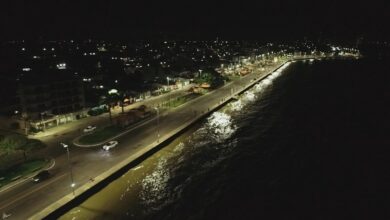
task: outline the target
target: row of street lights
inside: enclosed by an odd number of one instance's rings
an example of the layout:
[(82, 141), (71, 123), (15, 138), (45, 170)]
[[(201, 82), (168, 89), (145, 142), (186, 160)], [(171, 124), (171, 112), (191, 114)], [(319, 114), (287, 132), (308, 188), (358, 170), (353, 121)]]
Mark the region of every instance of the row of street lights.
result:
[[(68, 164), (69, 168), (71, 185), (72, 190), (74, 197), (75, 195), (75, 191), (74, 189), (75, 185), (73, 176), (72, 165), (70, 159), (70, 154), (69, 147), (68, 145), (64, 143), (60, 143), (60, 145), (66, 149), (67, 153)], [(158, 107), (154, 107), (157, 113), (157, 121), (156, 119), (157, 125), (157, 143), (161, 142), (160, 141), (160, 114), (159, 109)], [(232, 87), (230, 92), (232, 96), (232, 93), (233, 95), (235, 89), (233, 88)], [(169, 87), (169, 77), (167, 77), (168, 85)], [(199, 71), (201, 75), (202, 70), (199, 70)], [(42, 120), (43, 122), (43, 117)], [(196, 111), (195, 112), (196, 114)], [(42, 117), (42, 114), (41, 115)]]
[[(70, 159), (70, 152), (69, 147), (68, 145), (64, 143), (60, 143), (60, 145), (66, 149), (67, 153), (67, 157), (69, 169), (71, 185), (73, 196), (75, 196), (75, 189), (74, 191), (75, 185), (73, 176), (72, 165)], [(157, 125), (157, 143), (161, 142), (160, 141), (160, 114), (159, 109), (158, 107), (154, 107), (157, 113), (157, 121), (156, 119)], [(168, 83), (169, 86), (169, 77), (167, 77)], [(233, 88), (232, 87), (231, 93), (233, 92)], [(200, 71), (201, 73), (201, 70)], [(41, 115), (42, 117), (42, 114)]]

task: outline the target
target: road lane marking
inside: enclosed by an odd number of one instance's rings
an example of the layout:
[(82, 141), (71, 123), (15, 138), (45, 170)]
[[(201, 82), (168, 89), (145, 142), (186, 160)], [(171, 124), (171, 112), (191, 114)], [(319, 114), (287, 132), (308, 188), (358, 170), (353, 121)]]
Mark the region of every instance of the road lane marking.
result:
[(24, 198), (28, 196), (37, 191), (38, 191), (47, 186), (50, 184), (51, 184), (63, 177), (69, 174), (67, 173), (65, 173), (53, 179), (52, 180), (51, 182), (47, 182), (44, 184), (28, 192), (22, 192), (17, 195), (14, 199), (7, 203), (0, 206), (0, 210), (1, 210)]
[(46, 169), (49, 170), (53, 168), (54, 168), (55, 164), (56, 164), (56, 160), (53, 158), (52, 157), (53, 162), (51, 166)]
[[(15, 183), (11, 183), (7, 185), (0, 189), (0, 193), (7, 191), (13, 188), (30, 180), (32, 178), (26, 177), (28, 178), (24, 177), (24, 179), (20, 181)], [(53, 158), (51, 158), (51, 162), (52, 160), (53, 162), (50, 167), (49, 167), (45, 170), (49, 170), (51, 169), (55, 166), (56, 160)], [(36, 173), (38, 173), (37, 171)]]

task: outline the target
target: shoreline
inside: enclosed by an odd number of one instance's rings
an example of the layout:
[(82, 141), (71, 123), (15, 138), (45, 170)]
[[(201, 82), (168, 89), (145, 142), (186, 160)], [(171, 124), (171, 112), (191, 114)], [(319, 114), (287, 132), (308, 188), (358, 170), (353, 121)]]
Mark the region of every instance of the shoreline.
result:
[[(28, 219), (38, 219), (58, 217), (76, 205), (84, 201), (97, 191), (116, 179), (129, 169), (135, 166), (147, 158), (154, 153), (161, 149), (176, 138), (179, 135), (191, 128), (191, 126), (224, 106), (233, 100), (237, 96), (243, 93), (258, 83), (266, 78), (271, 74), (279, 69), (287, 63), (293, 62), (297, 60), (315, 59), (315, 57), (308, 57), (306, 58), (290, 59), (273, 68), (267, 72), (263, 73), (260, 77), (256, 78), (238, 89), (233, 93), (232, 93), (226, 98), (222, 98), (220, 101), (213, 105), (207, 110), (198, 114), (178, 127), (172, 130), (160, 138), (160, 142), (154, 142), (138, 150), (133, 154), (106, 171), (95, 177), (95, 181), (85, 184), (75, 190), (77, 194), (74, 198), (73, 194), (69, 194), (32, 216)], [(178, 108), (180, 108), (188, 106), (193, 102), (191, 101)], [(226, 84), (221, 88), (226, 87), (230, 84)]]

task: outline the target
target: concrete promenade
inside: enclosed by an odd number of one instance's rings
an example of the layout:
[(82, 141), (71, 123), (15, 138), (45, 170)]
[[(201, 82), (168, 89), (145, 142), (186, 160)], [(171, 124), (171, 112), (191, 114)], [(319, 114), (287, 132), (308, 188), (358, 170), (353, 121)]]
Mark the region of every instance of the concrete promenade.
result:
[[(101, 181), (109, 177), (130, 163), (163, 144), (168, 140), (173, 138), (192, 125), (198, 121), (221, 107), (227, 103), (231, 101), (232, 98), (240, 94), (257, 83), (268, 75), (276, 70), (284, 64), (284, 62), (275, 68), (256, 77), (255, 80), (248, 80), (249, 82), (239, 86), (234, 87), (236, 88), (234, 92), (229, 92), (228, 96), (223, 96), (220, 100), (209, 107), (204, 111), (200, 112), (194, 117), (192, 117), (180, 126), (173, 129), (169, 132), (160, 137), (160, 141), (157, 143), (156, 141), (149, 144), (139, 149), (134, 153), (129, 156), (124, 160), (94, 178), (94, 182), (89, 182), (74, 190), (76, 195), (80, 195), (85, 192), (91, 189)], [(49, 215), (56, 210), (60, 208), (71, 201), (75, 198), (72, 193), (70, 193), (33, 216), (29, 219), (41, 219)], [(193, 100), (180, 107), (185, 108), (191, 105), (195, 100)]]

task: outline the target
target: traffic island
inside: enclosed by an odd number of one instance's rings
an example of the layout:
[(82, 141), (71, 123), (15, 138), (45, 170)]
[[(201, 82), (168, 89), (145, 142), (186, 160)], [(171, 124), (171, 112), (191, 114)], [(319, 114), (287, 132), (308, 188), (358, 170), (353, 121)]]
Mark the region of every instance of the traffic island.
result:
[[(242, 86), (229, 97), (224, 98), (210, 107), (207, 111), (200, 114), (196, 114), (191, 118), (178, 127), (175, 128), (160, 137), (158, 142), (155, 141), (137, 149), (137, 151), (131, 154), (125, 159), (114, 166), (110, 166), (108, 170), (99, 174), (98, 176), (94, 177), (94, 181), (89, 182), (75, 189), (77, 197), (75, 197), (69, 194), (58, 200), (57, 202), (53, 203), (40, 212), (31, 217), (31, 219), (57, 219), (70, 209), (89, 197), (94, 193), (98, 191), (114, 180), (118, 178), (131, 167), (133, 167), (174, 139), (183, 132), (190, 127), (197, 121), (206, 117), (223, 106), (232, 99), (232, 96), (237, 96), (256, 84), (259, 81), (269, 75), (265, 73), (266, 76), (251, 82), (246, 87)], [(191, 102), (186, 104), (192, 104)], [(133, 129), (128, 129), (128, 131)]]
[(96, 147), (101, 145), (109, 141), (124, 135), (134, 129), (138, 126), (152, 119), (153, 119), (152, 114), (148, 114), (148, 115), (140, 119), (129, 122), (129, 116), (118, 117), (116, 125), (111, 125), (95, 131), (95, 132), (89, 134), (83, 135), (73, 140), (73, 145), (80, 147)]
[(116, 125), (111, 125), (113, 126), (108, 126), (96, 131), (96, 132), (89, 134), (85, 135), (78, 139), (78, 143), (84, 145), (89, 145), (103, 142), (119, 134), (124, 131), (126, 130)]

